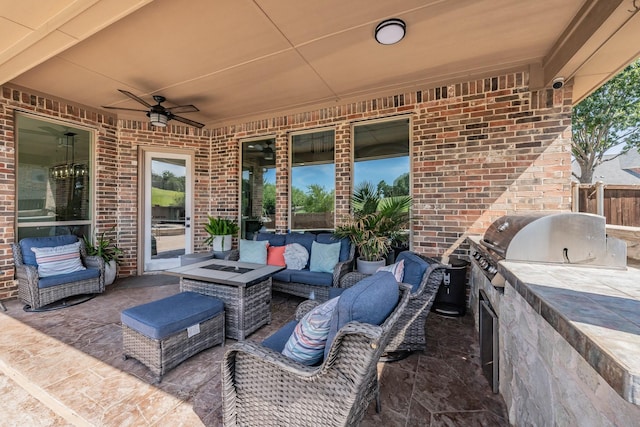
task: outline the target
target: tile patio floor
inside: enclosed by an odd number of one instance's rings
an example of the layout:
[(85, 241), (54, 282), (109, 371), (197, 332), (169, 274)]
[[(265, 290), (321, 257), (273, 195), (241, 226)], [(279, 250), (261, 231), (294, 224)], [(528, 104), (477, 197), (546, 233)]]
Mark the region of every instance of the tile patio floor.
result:
[[(108, 287), (105, 293), (87, 302), (60, 310), (37, 313), (26, 313), (18, 300), (5, 301), (7, 312), (0, 312), (0, 396), (3, 403), (0, 413), (0, 425), (49, 426), (80, 425), (108, 426), (143, 425), (172, 426), (221, 426), (220, 371), (219, 365), (224, 349), (218, 346), (200, 353), (166, 374), (159, 385), (152, 385), (153, 378), (147, 368), (133, 359), (123, 360), (121, 354), (120, 312), (126, 308), (179, 292), (176, 278), (159, 275), (122, 279)], [(362, 426), (508, 426), (505, 404), (501, 397), (492, 393), (478, 366), (478, 343), (471, 316), (449, 319), (430, 312), (427, 323), (428, 349), (425, 353), (416, 353), (399, 362), (380, 364), (382, 413), (377, 415), (372, 404), (368, 411)], [(250, 336), (249, 340), (261, 340), (293, 317), (294, 309), (301, 299), (274, 292), (272, 303), (273, 322)], [(228, 339), (226, 345), (232, 345), (234, 340)]]

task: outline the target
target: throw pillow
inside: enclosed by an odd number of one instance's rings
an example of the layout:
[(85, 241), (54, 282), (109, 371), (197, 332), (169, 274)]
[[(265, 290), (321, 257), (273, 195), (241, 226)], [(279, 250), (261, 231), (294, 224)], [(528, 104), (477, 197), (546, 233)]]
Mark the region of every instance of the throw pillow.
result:
[(35, 254), (36, 260), (38, 267), (38, 273), (40, 277), (45, 277), (70, 273), (86, 269), (81, 261), (79, 248), (82, 242), (77, 242), (72, 244), (52, 247), (43, 247), (39, 248), (33, 247), (31, 249)]
[(322, 361), (333, 311), (340, 297), (336, 297), (316, 307), (310, 311), (299, 321), (284, 348), (282, 354), (300, 363), (307, 365), (314, 365)]
[(301, 270), (305, 267), (309, 257), (309, 254), (305, 247), (300, 244), (296, 243), (286, 245), (284, 253), (284, 257), (287, 268), (293, 270)]
[(392, 272), (396, 279), (400, 284), (403, 280), (404, 272), (404, 260), (400, 260), (400, 261), (390, 265), (378, 268), (376, 271), (387, 271)]
[(250, 240), (240, 239), (239, 244), (239, 249), (240, 253), (239, 257), (239, 261), (243, 262), (261, 264), (267, 264), (267, 251), (268, 241), (254, 241)]
[(341, 242), (329, 244), (324, 244), (314, 241), (312, 244), (310, 263), (310, 271), (332, 273), (335, 266), (338, 262), (340, 253)]
[(277, 266), (286, 266), (284, 255), (285, 250), (287, 246), (269, 246), (267, 254), (267, 264)]

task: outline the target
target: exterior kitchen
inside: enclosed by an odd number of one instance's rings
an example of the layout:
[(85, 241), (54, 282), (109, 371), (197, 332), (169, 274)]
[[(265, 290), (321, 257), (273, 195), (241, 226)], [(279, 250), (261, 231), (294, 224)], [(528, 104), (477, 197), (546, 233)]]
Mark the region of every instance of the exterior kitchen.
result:
[(466, 238), (471, 248), (470, 305), (480, 337), (480, 355), (484, 373), (495, 391), (502, 395), (508, 408), (510, 422), (520, 425), (609, 425), (624, 426), (637, 425), (640, 418), (640, 274), (638, 269), (627, 265), (627, 243), (606, 233), (605, 217), (589, 213), (542, 213), (503, 216), (492, 223), (483, 235)]

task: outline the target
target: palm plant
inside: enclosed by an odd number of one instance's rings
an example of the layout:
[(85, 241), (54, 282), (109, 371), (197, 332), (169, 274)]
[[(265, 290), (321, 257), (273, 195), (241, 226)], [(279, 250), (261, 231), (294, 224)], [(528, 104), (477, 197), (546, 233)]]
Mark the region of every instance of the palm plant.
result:
[(204, 227), (205, 231), (209, 234), (209, 237), (205, 240), (205, 244), (212, 245), (215, 237), (218, 236), (236, 235), (238, 233), (239, 229), (238, 225), (235, 220), (225, 218), (208, 216), (208, 223), (206, 223)]
[[(112, 239), (105, 236), (105, 232), (95, 236), (95, 241), (90, 237), (84, 235), (83, 239), (88, 256), (98, 256), (104, 260), (107, 265), (110, 261), (114, 261), (119, 264), (120, 262), (119, 257), (124, 253), (112, 240)], [(113, 231), (113, 227), (112, 229), (108, 231)]]
[(411, 196), (399, 196), (383, 198), (371, 182), (363, 182), (355, 188), (352, 199), (353, 213), (344, 224), (337, 227), (335, 234), (341, 237), (348, 237), (357, 248), (361, 258), (367, 261), (376, 261), (382, 259), (390, 250), (393, 242), (399, 240), (410, 221), (410, 209), (412, 201)]

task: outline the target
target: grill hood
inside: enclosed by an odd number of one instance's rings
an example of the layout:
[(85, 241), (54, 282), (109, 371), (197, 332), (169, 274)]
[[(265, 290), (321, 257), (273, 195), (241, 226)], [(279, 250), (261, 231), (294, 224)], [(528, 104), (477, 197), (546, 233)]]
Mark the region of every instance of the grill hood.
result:
[(612, 268), (626, 268), (626, 244), (623, 240), (606, 236), (606, 219), (602, 216), (583, 213), (557, 213), (546, 214), (506, 215), (494, 221), (486, 231), (481, 243), (499, 258), (512, 261), (551, 263), (597, 266)]

